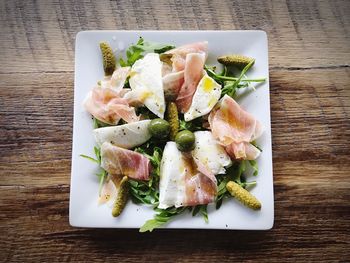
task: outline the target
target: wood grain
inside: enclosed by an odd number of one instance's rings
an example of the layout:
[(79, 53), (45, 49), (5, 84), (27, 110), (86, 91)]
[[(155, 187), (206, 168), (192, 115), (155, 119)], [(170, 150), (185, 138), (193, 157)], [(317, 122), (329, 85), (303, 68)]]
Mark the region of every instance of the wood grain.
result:
[[(0, 1), (0, 172), (0, 261), (5, 262), (71, 261), (166, 262), (255, 262), (349, 262), (350, 194), (350, 44), (350, 1), (207, 1), (203, 0), (183, 1), (58, 1)], [(74, 48), (75, 35), (78, 31), (89, 29), (262, 29), (268, 33), (269, 46), (275, 201), (275, 225), (271, 231), (226, 231), (162, 230), (140, 235), (136, 230), (100, 230), (71, 228), (68, 223), (68, 214), (73, 102)]]

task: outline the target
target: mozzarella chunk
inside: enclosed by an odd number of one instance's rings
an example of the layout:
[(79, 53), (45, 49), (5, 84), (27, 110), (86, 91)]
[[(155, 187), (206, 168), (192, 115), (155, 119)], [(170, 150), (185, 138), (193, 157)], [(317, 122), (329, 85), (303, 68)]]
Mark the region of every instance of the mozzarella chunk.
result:
[(220, 97), (221, 93), (221, 86), (213, 79), (207, 75), (204, 75), (198, 84), (197, 88), (192, 99), (191, 105), (188, 111), (184, 115), (185, 121), (189, 121), (207, 114), (211, 111), (218, 101)]
[(159, 199), (159, 208), (164, 209), (173, 206), (182, 206), (182, 204), (186, 194), (185, 189), (185, 179), (186, 172), (185, 165), (184, 161), (182, 157), (182, 153), (178, 150), (174, 142), (167, 142), (165, 147), (163, 153), (160, 170), (160, 183), (159, 188), (160, 192)]
[(165, 107), (165, 103), (163, 87), (162, 74), (162, 64), (159, 58), (159, 54), (153, 53), (148, 53), (145, 57), (141, 59), (136, 61), (131, 70), (129, 83), (133, 93), (137, 95), (137, 99), (143, 103), (148, 109), (159, 117), (164, 118)]
[(149, 140), (151, 138), (151, 134), (149, 132), (148, 127), (151, 121), (152, 120), (144, 120), (140, 121), (117, 126), (106, 127), (95, 129), (93, 132), (96, 141), (98, 145), (102, 145), (104, 142), (108, 142), (120, 147), (127, 149), (130, 149), (142, 144)]
[(215, 175), (220, 174), (225, 174), (225, 167), (230, 166), (232, 162), (229, 156), (226, 152), (223, 146), (220, 145), (214, 138), (210, 131), (198, 131), (194, 133), (195, 137), (195, 148), (192, 152), (192, 156), (197, 160), (203, 164), (209, 171)]

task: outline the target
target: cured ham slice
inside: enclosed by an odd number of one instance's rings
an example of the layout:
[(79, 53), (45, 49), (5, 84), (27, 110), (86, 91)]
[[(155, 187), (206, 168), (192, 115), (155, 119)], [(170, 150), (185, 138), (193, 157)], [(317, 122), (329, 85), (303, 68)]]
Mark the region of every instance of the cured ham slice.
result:
[(259, 157), (260, 153), (261, 153), (260, 150), (250, 143), (246, 142), (242, 142), (238, 143), (232, 143), (229, 145), (225, 147), (226, 152), (229, 154), (232, 159), (254, 160)]
[(126, 80), (130, 72), (130, 67), (119, 67), (114, 71), (112, 75), (101, 81), (101, 87), (104, 88), (108, 88), (112, 89), (117, 92), (122, 90), (124, 86)]
[(184, 74), (184, 82), (181, 88), (180, 88), (178, 96), (176, 100), (176, 103), (181, 112), (184, 113), (188, 111), (191, 105), (194, 94), (196, 90), (197, 86), (203, 75), (203, 69), (205, 61), (205, 55), (198, 53), (191, 53), (186, 56), (186, 60)]
[(85, 109), (97, 119), (103, 122), (110, 124), (117, 124), (121, 118), (122, 119), (129, 123), (130, 122), (134, 122), (139, 120), (134, 108), (129, 106), (128, 102), (125, 98), (121, 98), (120, 93), (109, 88), (105, 88), (95, 87), (89, 92), (87, 97), (84, 102)]
[(213, 202), (217, 192), (216, 179), (214, 183), (212, 174), (205, 174), (208, 170), (204, 167), (200, 167), (201, 172), (191, 154), (184, 154), (177, 149), (175, 142), (167, 142), (163, 154), (160, 170), (160, 187), (159, 206), (157, 207), (164, 209), (173, 206), (177, 207), (186, 206), (192, 206), (202, 204), (207, 204)]
[(106, 170), (109, 174), (121, 176), (127, 176), (134, 179), (141, 180), (148, 180), (151, 168), (150, 162), (148, 158), (141, 154), (130, 150), (125, 149), (115, 146), (108, 142), (104, 142), (101, 147), (101, 167)]
[(214, 137), (215, 138), (226, 147), (226, 149), (232, 158), (241, 159), (251, 159), (258, 156), (257, 152), (250, 143), (261, 135), (263, 131), (262, 125), (249, 113), (245, 111), (229, 96), (225, 95), (219, 103), (217, 107), (213, 109), (209, 116), (208, 120)]
[(197, 53), (204, 54), (206, 60), (208, 49), (208, 44), (207, 40), (202, 42), (198, 42), (185, 45), (179, 47), (168, 51), (163, 54), (162, 53), (161, 59), (166, 62), (170, 64), (171, 62), (173, 69), (173, 71), (178, 72), (176, 71), (181, 71), (185, 69), (186, 60), (186, 56), (191, 53)]

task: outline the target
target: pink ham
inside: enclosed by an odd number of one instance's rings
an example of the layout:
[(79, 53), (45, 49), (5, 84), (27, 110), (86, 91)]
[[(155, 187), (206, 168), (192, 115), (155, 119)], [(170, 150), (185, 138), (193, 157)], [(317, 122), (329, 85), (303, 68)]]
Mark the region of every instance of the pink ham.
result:
[(184, 206), (192, 206), (202, 204), (207, 204), (213, 202), (215, 198), (217, 191), (216, 177), (203, 165), (198, 161), (195, 160), (191, 155), (183, 154), (182, 157), (184, 161), (186, 169), (187, 170), (184, 178), (185, 180), (185, 188), (186, 194), (183, 203)]
[(242, 142), (238, 143), (232, 143), (229, 145), (225, 147), (225, 149), (229, 156), (233, 159), (256, 160), (255, 159), (261, 154), (260, 150), (250, 143), (246, 142)]
[(141, 154), (130, 150), (125, 149), (115, 146), (108, 142), (104, 142), (101, 147), (101, 167), (106, 170), (109, 174), (121, 176), (127, 176), (133, 179), (140, 180), (148, 180), (151, 168), (150, 162), (148, 158)]
[(117, 92), (122, 90), (124, 86), (126, 80), (130, 72), (130, 67), (119, 67), (114, 71), (112, 75), (101, 81), (101, 87), (104, 88), (108, 88), (112, 89)]
[(190, 177), (187, 177), (186, 184), (186, 199), (183, 205), (186, 206), (193, 206), (203, 204), (208, 204), (213, 202), (217, 193), (217, 188), (215, 184), (206, 176), (201, 173), (199, 173), (194, 176)]
[(113, 90), (109, 88), (105, 88), (95, 87), (88, 95), (84, 102), (85, 109), (97, 119), (103, 122), (110, 124), (117, 124), (121, 118), (122, 119), (129, 123), (130, 122), (134, 122), (139, 120), (134, 108), (129, 106), (127, 100), (121, 97), (122, 91), (118, 92)]
[(168, 51), (163, 54), (162, 53), (162, 57), (168, 58), (172, 62), (173, 70), (174, 71), (180, 71), (185, 69), (186, 59), (187, 54), (194, 53), (200, 53), (205, 55), (205, 59), (207, 57), (208, 49), (208, 44), (207, 40), (202, 42), (198, 42), (185, 45), (179, 47)]
[(220, 143), (226, 146), (226, 150), (232, 158), (241, 159), (247, 159), (251, 160), (256, 158), (259, 155), (256, 148), (249, 143), (258, 138), (262, 134), (263, 130), (262, 125), (249, 113), (245, 111), (229, 96), (225, 95), (219, 103), (218, 107), (212, 110), (208, 119), (213, 135)]
[(181, 152), (177, 149), (176, 142), (168, 141), (164, 149), (160, 168), (159, 199), (159, 208), (163, 209), (174, 206), (176, 207), (187, 206), (192, 206), (202, 204), (207, 204), (213, 202), (217, 193), (216, 177), (206, 168), (206, 166), (195, 160), (190, 152), (186, 153)]
[(205, 61), (205, 57), (204, 54), (196, 53), (191, 53), (186, 56), (186, 60), (184, 74), (184, 82), (179, 91), (178, 96), (176, 100), (176, 104), (182, 113), (187, 112), (191, 105), (193, 96), (196, 90), (198, 84), (203, 74), (203, 69)]

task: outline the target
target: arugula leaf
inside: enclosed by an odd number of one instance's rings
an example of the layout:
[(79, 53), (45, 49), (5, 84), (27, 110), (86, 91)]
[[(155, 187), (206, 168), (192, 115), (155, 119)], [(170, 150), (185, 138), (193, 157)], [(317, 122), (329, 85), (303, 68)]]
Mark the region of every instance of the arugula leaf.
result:
[(107, 171), (105, 171), (105, 170), (101, 168), (101, 171), (95, 175), (98, 177), (99, 181), (99, 196), (101, 196), (101, 194), (102, 188), (106, 178), (108, 175)]
[(157, 208), (155, 209), (158, 213), (154, 216), (154, 218), (147, 221), (145, 223), (140, 229), (139, 232), (147, 232), (147, 231), (151, 232), (156, 228), (160, 227), (168, 222), (176, 216), (182, 213), (186, 210), (190, 208), (186, 207), (178, 207), (180, 208), (170, 207), (172, 208), (162, 209)]
[(193, 132), (201, 130), (203, 130), (203, 126), (202, 128), (203, 123), (203, 119), (201, 118), (197, 118), (191, 121), (186, 122), (185, 120), (180, 119), (179, 122), (179, 131), (184, 130), (188, 130)]
[[(205, 65), (204, 68), (210, 77), (211, 77), (217, 81), (221, 83), (223, 82), (221, 81), (234, 81), (234, 82), (238, 80), (238, 78), (237, 77), (227, 76), (222, 75), (215, 73), (215, 72), (212, 67), (211, 69), (209, 66)], [(267, 79), (265, 78), (260, 78), (254, 79), (244, 78), (239, 81), (250, 82), (263, 82)], [(247, 71), (249, 69), (248, 67)], [(247, 67), (249, 64), (246, 66)], [(251, 68), (251, 65), (250, 66)]]
[(258, 175), (258, 165), (256, 160), (250, 160), (248, 161), (250, 165), (253, 169), (254, 170), (253, 175), (256, 176)]
[(231, 167), (227, 168), (226, 173), (227, 174), (219, 175), (217, 176), (218, 186), (218, 191), (216, 199), (216, 209), (219, 209), (221, 206), (224, 198), (231, 196), (226, 188), (226, 184), (230, 181), (234, 181), (238, 184), (244, 188), (255, 185), (256, 183), (255, 181), (251, 182), (246, 182), (244, 175), (246, 171), (248, 161), (243, 160), (233, 164)]
[(208, 217), (207, 209), (207, 205), (196, 205), (198, 206), (194, 206), (192, 212), (192, 216), (196, 216), (199, 212), (203, 217), (205, 222), (207, 223), (209, 222)]
[(80, 154), (80, 156), (89, 160), (98, 164), (99, 164), (99, 161), (94, 158), (91, 157), (83, 154)]
[(99, 195), (101, 195), (101, 192), (103, 184), (104, 183), (106, 178), (108, 175), (107, 171), (104, 170), (101, 166), (101, 155), (100, 148), (95, 146), (94, 149), (95, 158), (85, 155), (81, 154), (80, 156), (98, 164), (101, 170), (100, 172), (95, 175), (98, 177), (99, 183)]
[(200, 210), (199, 210), (204, 219), (204, 220), (207, 224), (209, 222), (207, 209), (207, 205), (201, 205), (200, 208)]
[(165, 44), (155, 43), (157, 42), (145, 41), (141, 36), (138, 41), (135, 45), (131, 45), (126, 51), (126, 61), (122, 58), (120, 58), (120, 62), (119, 60), (121, 66), (131, 66), (139, 59), (143, 58), (144, 54), (149, 52), (162, 53), (174, 48), (174, 46)]
[(130, 185), (130, 190), (132, 201), (135, 203), (140, 203), (150, 205), (154, 205), (158, 204), (159, 198), (159, 192), (158, 188), (160, 175), (160, 164), (162, 156), (162, 152), (161, 148), (157, 147), (153, 147), (153, 154), (151, 155), (146, 152), (146, 150), (141, 147), (137, 147), (139, 148), (135, 148), (135, 151), (140, 153), (147, 157), (150, 161), (153, 168), (150, 176), (150, 180), (148, 182), (140, 181), (129, 179)]
[(94, 117), (93, 118), (93, 125), (94, 129), (101, 128), (101, 127), (105, 127), (112, 126), (112, 125), (105, 123), (99, 120)]

